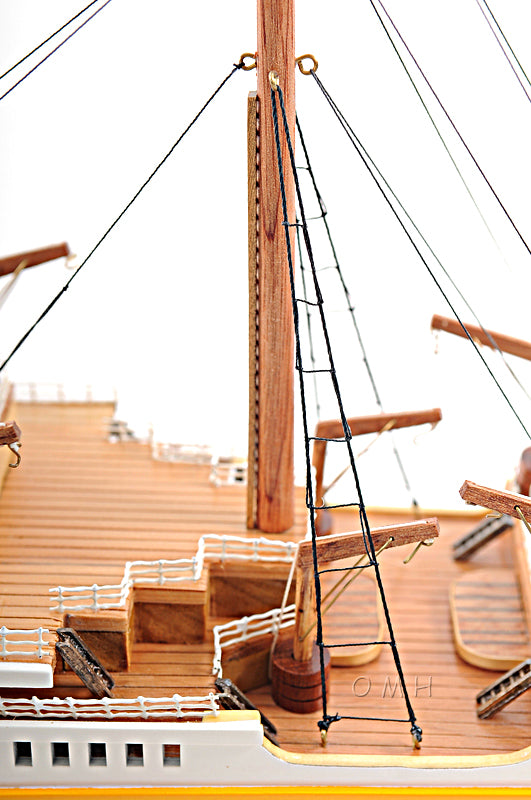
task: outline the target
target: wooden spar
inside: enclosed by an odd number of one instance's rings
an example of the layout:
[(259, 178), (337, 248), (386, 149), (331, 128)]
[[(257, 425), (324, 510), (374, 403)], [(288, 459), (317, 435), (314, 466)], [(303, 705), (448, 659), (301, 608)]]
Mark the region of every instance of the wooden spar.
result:
[(531, 523), (531, 500), (527, 497), (517, 494), (493, 489), (479, 485), (471, 481), (466, 480), (460, 490), (460, 496), (468, 503), (481, 506), (521, 520), (521, 517), (517, 510), (518, 508), (527, 522)]
[(8, 422), (0, 423), (0, 446), (14, 444), (18, 442), (21, 436), (21, 430), (15, 421), (10, 421)]
[[(466, 327), (471, 337), (482, 344), (495, 349), (497, 348), (502, 351), (519, 357), (527, 360), (531, 360), (531, 343), (494, 331), (485, 331), (480, 327), (466, 323)], [(456, 320), (438, 315), (434, 315), (431, 324), (432, 329), (445, 331), (464, 338), (468, 338), (460, 323)], [(494, 339), (495, 346), (492, 341)]]
[[(293, 656), (295, 660), (303, 662), (312, 659), (315, 634), (307, 635), (316, 618), (313, 567), (312, 542), (304, 541), (299, 544), (296, 566), (296, 599), (297, 615), (295, 621)], [(392, 539), (387, 546), (394, 547), (435, 538), (439, 536), (439, 526), (436, 518), (429, 519), (371, 530), (372, 540), (376, 551)], [(367, 553), (362, 532), (355, 532), (321, 537), (316, 542), (319, 565), (349, 557)]]
[[(258, 389), (257, 416), (256, 513), (255, 526), (266, 532), (280, 532), (292, 527), (294, 520), (293, 458), (293, 420), (294, 390), (293, 386), (294, 346), (293, 322), (287, 258), (271, 105), (269, 73), (274, 70), (278, 75), (284, 98), (289, 127), (293, 138), (295, 123), (294, 86), (295, 80), (294, 15), (294, 0), (258, 0), (258, 40), (257, 57), (259, 126), (258, 206), (258, 334), (257, 367)], [(289, 179), (289, 158), (285, 137), (281, 134), (282, 157), (285, 169), (289, 219), (294, 220), (294, 196), (293, 181)]]
[[(435, 538), (439, 535), (439, 525), (436, 517), (422, 520), (373, 529), (371, 535), (375, 550), (381, 548), (392, 537), (388, 547), (395, 547)], [(317, 555), (320, 566), (334, 561), (353, 556), (366, 554), (365, 540), (361, 531), (320, 537), (316, 542)], [(312, 541), (304, 541), (299, 544), (297, 558), (297, 567), (305, 568), (313, 565), (312, 546)]]
[(14, 272), (21, 262), (25, 262), (25, 268), (70, 255), (70, 251), (67, 243), (59, 244), (2, 258), (0, 258), (0, 277)]
[[(371, 433), (378, 433), (387, 426), (392, 429), (407, 427), (428, 423), (438, 423), (442, 418), (442, 414), (439, 408), (422, 411), (401, 412), (393, 414), (379, 414), (349, 418), (347, 422), (353, 436)], [(313, 463), (316, 475), (316, 498), (318, 506), (322, 504), (323, 476), (327, 441), (315, 441), (313, 451)], [(319, 421), (316, 430), (315, 436), (326, 438), (340, 438), (344, 436), (343, 428), (340, 420)]]

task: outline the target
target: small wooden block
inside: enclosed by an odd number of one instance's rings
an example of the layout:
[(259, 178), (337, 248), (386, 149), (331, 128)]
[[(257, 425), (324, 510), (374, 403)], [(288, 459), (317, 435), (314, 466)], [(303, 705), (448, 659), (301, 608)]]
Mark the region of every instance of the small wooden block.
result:
[(88, 611), (74, 614), (65, 614), (65, 627), (73, 628), (77, 632), (81, 632), (83, 640), (96, 657), (100, 661), (111, 671), (119, 671), (128, 669), (130, 653), (130, 612), (131, 604), (127, 603), (126, 607), (122, 609), (114, 609), (92, 612)]
[(84, 611), (65, 614), (65, 627), (70, 627), (77, 631), (108, 631), (125, 632), (128, 627), (128, 616), (125, 609), (110, 609), (99, 611)]
[(463, 500), (470, 504), (477, 505), (496, 511), (503, 514), (507, 514), (518, 519), (521, 518), (516, 509), (518, 507), (527, 521), (531, 523), (531, 499), (518, 494), (497, 490), (482, 486), (467, 480), (460, 489), (460, 494)]

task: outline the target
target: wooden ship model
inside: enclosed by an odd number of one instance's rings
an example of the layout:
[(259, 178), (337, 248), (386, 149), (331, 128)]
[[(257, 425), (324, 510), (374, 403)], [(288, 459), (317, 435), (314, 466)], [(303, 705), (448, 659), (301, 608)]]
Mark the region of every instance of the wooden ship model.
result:
[[(304, 209), (291, 165), (295, 126), (294, 75), (309, 56), (296, 59), (292, 0), (258, 0), (258, 53), (242, 58), (237, 68), (256, 60), (258, 87), (248, 98), (249, 254), (249, 451), (246, 486), (243, 467), (235, 461), (212, 463), (200, 453), (181, 452), (176, 460), (152, 459), (150, 449), (114, 420), (109, 442), (100, 433), (115, 407), (86, 398), (73, 404), (58, 396), (40, 404), (30, 395), (21, 402), (4, 383), (0, 437), (2, 469), (0, 668), (0, 784), (5, 787), (174, 787), (268, 787), (348, 787), (362, 796), (366, 787), (386, 787), (390, 797), (404, 785), (420, 796), (427, 787), (502, 787), (531, 787), (529, 632), (531, 628), (529, 453), (525, 452), (515, 488), (506, 492), (465, 481), (460, 494), (480, 512), (434, 514), (365, 508), (351, 444), (356, 436), (440, 421), (440, 409), (354, 417), (336, 382), (332, 352), (326, 347), (327, 364), (311, 365), (301, 354), (297, 306), (317, 306), (322, 339), (327, 343), (327, 329), (309, 244), (313, 294), (303, 300), (296, 296), (292, 257), (297, 227), (309, 245)], [(304, 381), (315, 373), (326, 373), (338, 398), (338, 416), (305, 431), (307, 486), (294, 487), (293, 423), (297, 374), (305, 410)], [(342, 504), (325, 502), (325, 463), (332, 447), (346, 448), (355, 495)], [(44, 252), (20, 254), (0, 262), (0, 275), (69, 251), (62, 245)], [(529, 358), (530, 345), (481, 330), (472, 333), (509, 350)], [(451, 330), (453, 323), (437, 316), (433, 327)], [(421, 544), (434, 546), (407, 562)], [(491, 508), (501, 519), (480, 521)]]

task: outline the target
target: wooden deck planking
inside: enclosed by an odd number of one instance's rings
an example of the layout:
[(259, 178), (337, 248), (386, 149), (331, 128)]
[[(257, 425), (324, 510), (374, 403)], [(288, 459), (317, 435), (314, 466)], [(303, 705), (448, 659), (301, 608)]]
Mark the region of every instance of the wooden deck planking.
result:
[[(389, 551), (380, 557), (382, 575), (410, 698), (424, 733), (422, 755), (505, 753), (529, 745), (531, 737), (526, 729), (531, 711), (531, 696), (523, 696), (508, 709), (486, 723), (476, 718), (475, 695), (493, 680), (496, 674), (470, 666), (455, 655), (448, 601), (449, 585), (456, 577), (486, 566), (511, 566), (510, 537), (504, 535), (467, 562), (454, 562), (451, 556), (451, 544), (475, 524), (469, 520), (442, 518), (440, 538), (433, 547), (420, 550), (409, 565), (400, 562), (410, 552)], [(395, 685), (396, 673), (389, 647), (384, 647), (378, 660), (357, 668), (336, 668), (332, 670), (329, 710), (333, 714), (390, 717), (406, 717), (404, 702), (396, 696), (392, 699), (388, 693)], [(410, 753), (409, 724), (343, 720), (332, 725), (329, 731), (327, 753)], [(266, 687), (250, 693), (251, 698), (278, 727), (281, 746), (293, 751), (323, 753), (316, 724), (319, 714), (296, 716), (273, 705)], [(355, 525), (347, 513), (341, 512), (335, 515), (337, 529), (349, 530)], [(386, 524), (386, 516), (372, 514), (371, 526)], [(354, 696), (368, 690), (367, 697)], [(431, 690), (423, 687), (431, 682)]]
[[(2, 497), (0, 525), (0, 623), (5, 617), (27, 628), (56, 621), (48, 609), (49, 586), (120, 582), (125, 560), (191, 557), (202, 533), (249, 535), (245, 527), (245, 487), (213, 487), (208, 481), (208, 467), (154, 462), (147, 446), (129, 442), (111, 444), (106, 441), (105, 419), (112, 416), (111, 406), (21, 405), (17, 418), (23, 429), (23, 466), (9, 475)], [(410, 552), (387, 552), (381, 556), (382, 572), (411, 699), (425, 735), (422, 753), (431, 755), (505, 752), (529, 745), (528, 725), (531, 697), (524, 696), (490, 721), (478, 721), (475, 712), (475, 695), (497, 675), (466, 664), (454, 654), (447, 593), (451, 581), (481, 567), (512, 566), (511, 548), (505, 534), (467, 562), (457, 563), (451, 559), (451, 543), (475, 523), (451, 518), (441, 520), (441, 537), (431, 549), (422, 548), (409, 566), (399, 563)], [(125, 697), (207, 693), (211, 688), (212, 638), (193, 645), (134, 645), (132, 667), (128, 673), (115, 673), (117, 696)], [(388, 711), (404, 716), (403, 700), (382, 696), (388, 675), (393, 687), (396, 675), (388, 647), (377, 660), (365, 666), (333, 668), (329, 710), (352, 714), (354, 681), (360, 690), (371, 682), (367, 698), (354, 698), (355, 714), (385, 716)], [(329, 753), (410, 753), (409, 725), (345, 720), (330, 727)], [(274, 706), (267, 686), (249, 695), (278, 726), (281, 745), (290, 750), (322, 753), (316, 723), (319, 714), (297, 716)], [(71, 673), (63, 673), (47, 696), (90, 696)], [(336, 531), (359, 527), (350, 515), (336, 513)], [(333, 629), (345, 630), (346, 602), (338, 602)], [(376, 526), (405, 520), (373, 514), (370, 523)], [(304, 534), (304, 513), (299, 502), (296, 536)], [(431, 693), (423, 687), (431, 676)]]

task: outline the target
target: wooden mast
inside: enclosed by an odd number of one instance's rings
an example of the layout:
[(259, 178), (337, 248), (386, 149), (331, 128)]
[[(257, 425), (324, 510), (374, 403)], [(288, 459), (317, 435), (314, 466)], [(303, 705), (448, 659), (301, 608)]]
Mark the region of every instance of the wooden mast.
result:
[[(257, 197), (256, 297), (251, 302), (256, 305), (256, 414), (250, 425), (256, 425), (255, 438), (256, 457), (254, 526), (265, 532), (282, 532), (294, 524), (294, 496), (293, 479), (294, 333), (285, 238), (271, 106), (269, 73), (274, 70), (279, 76), (292, 138), (295, 130), (294, 84), (295, 80), (294, 20), (294, 0), (257, 0), (258, 36), (257, 56), (259, 133), (258, 138)], [(294, 220), (294, 183), (290, 179), (289, 157), (285, 138), (281, 133), (281, 143), (286, 179), (289, 219)]]

